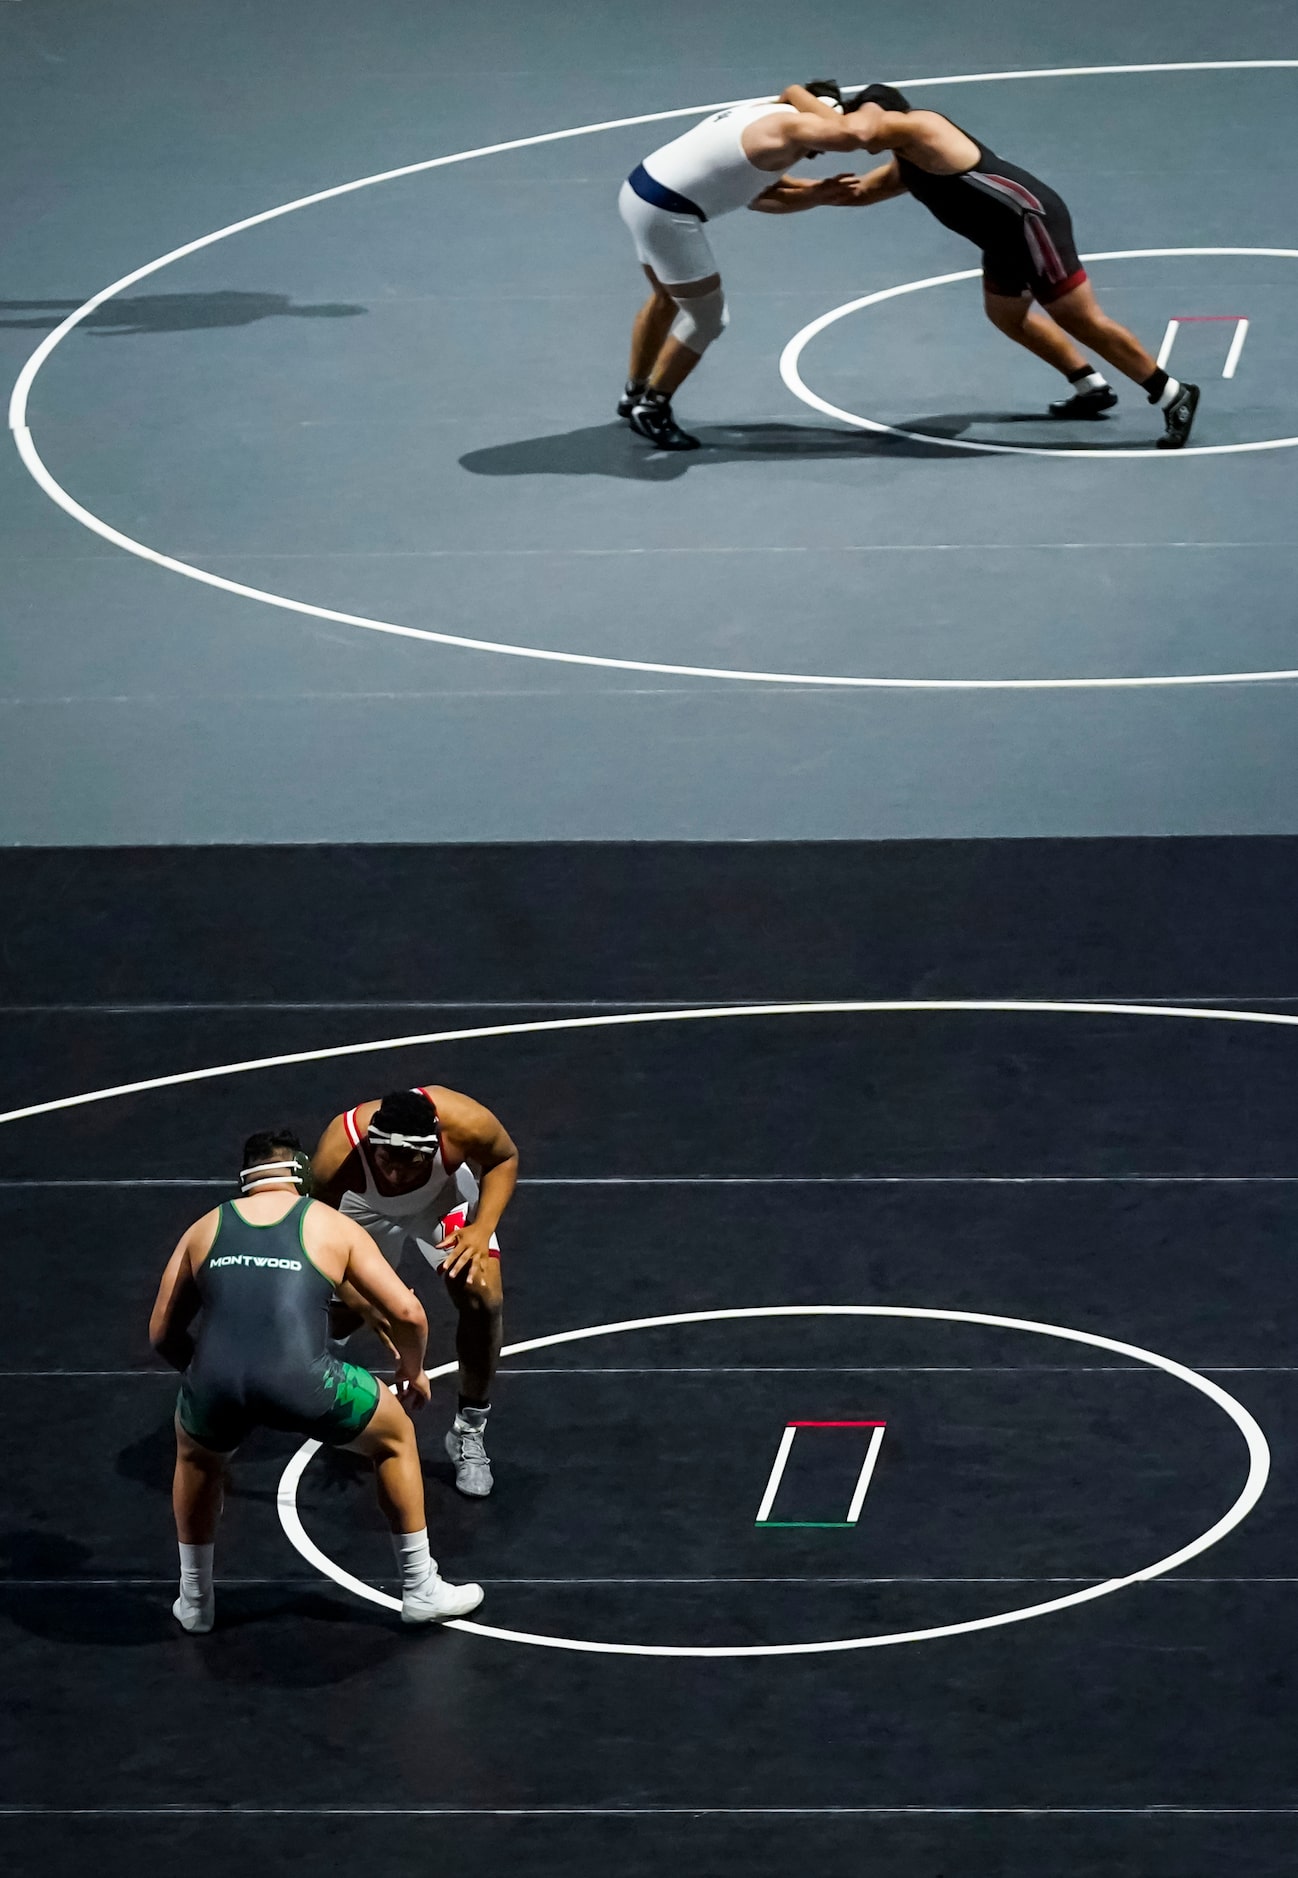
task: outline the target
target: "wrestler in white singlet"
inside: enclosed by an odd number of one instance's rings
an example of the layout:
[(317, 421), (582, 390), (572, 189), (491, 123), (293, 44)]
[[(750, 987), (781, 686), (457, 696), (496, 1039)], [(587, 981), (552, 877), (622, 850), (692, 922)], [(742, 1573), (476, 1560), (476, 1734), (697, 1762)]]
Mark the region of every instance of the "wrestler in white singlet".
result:
[[(430, 1161), (427, 1179), (416, 1186), (400, 1192), (387, 1192), (380, 1184), (354, 1107), (341, 1118), (350, 1144), (357, 1152), (365, 1183), (364, 1193), (345, 1191), (338, 1202), (341, 1211), (362, 1226), (374, 1238), (394, 1266), (399, 1264), (404, 1241), (409, 1238), (429, 1264), (436, 1270), (442, 1261), (441, 1245), (446, 1234), (475, 1217), (479, 1193), (478, 1181), (465, 1162), (448, 1169), (441, 1140)], [(499, 1256), (499, 1245), (494, 1233), (490, 1241), (493, 1255)]]
[(770, 115), (797, 114), (794, 105), (760, 103), (733, 107), (713, 114), (644, 158), (644, 167), (657, 182), (693, 202), (709, 220), (748, 205), (773, 182), (772, 171), (755, 166), (743, 149), (742, 138), (747, 127)]

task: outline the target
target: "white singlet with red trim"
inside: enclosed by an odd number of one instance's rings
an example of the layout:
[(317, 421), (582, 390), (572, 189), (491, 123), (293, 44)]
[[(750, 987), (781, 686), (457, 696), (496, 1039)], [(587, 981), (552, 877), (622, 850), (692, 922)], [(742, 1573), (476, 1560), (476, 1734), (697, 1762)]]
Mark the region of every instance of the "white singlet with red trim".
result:
[(688, 199), (709, 219), (745, 207), (775, 182), (780, 172), (757, 168), (746, 155), (741, 140), (745, 129), (762, 118), (777, 114), (798, 114), (792, 105), (762, 104), (736, 107), (716, 113), (646, 157), (643, 166), (654, 180)]
[(425, 1214), (445, 1215), (466, 1199), (462, 1181), (463, 1170), (447, 1170), (440, 1142), (430, 1165), (427, 1179), (410, 1189), (397, 1193), (387, 1193), (378, 1185), (370, 1157), (368, 1144), (357, 1120), (357, 1109), (343, 1115), (344, 1126), (349, 1140), (358, 1153), (365, 1180), (364, 1199), (373, 1212), (390, 1219), (400, 1219)]

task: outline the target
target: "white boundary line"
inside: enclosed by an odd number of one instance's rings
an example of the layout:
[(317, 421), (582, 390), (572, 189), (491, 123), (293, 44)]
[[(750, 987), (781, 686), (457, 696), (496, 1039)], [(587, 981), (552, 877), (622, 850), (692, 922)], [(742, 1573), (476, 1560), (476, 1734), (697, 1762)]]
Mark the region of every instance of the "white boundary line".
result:
[[(54, 478), (38, 452), (28, 422), (28, 401), (38, 373), (65, 336), (106, 301), (176, 261), (227, 238), (296, 211), (388, 181), (495, 154), (636, 125), (702, 115), (723, 106), (714, 104), (637, 115), (511, 140), (406, 165), (325, 189), (241, 220), (181, 246), (120, 278), (75, 309), (40, 343), (20, 371), (9, 403), (9, 422), (22, 463), (47, 496), (82, 526), (130, 554), (197, 582), (289, 612), (384, 634), (504, 656), (666, 676), (705, 678), (734, 682), (861, 689), (952, 691), (1114, 689), (1236, 683), (1269, 683), (1298, 678), (1298, 669), (1131, 677), (955, 680), (779, 673), (623, 659), (524, 646), (405, 626), (319, 606), (236, 582), (160, 552), (122, 533), (85, 508)], [(1298, 68), (1298, 59), (1248, 59), (1032, 69), (898, 80), (906, 88), (1110, 75)]]
[(1171, 355), (1180, 324), (1179, 320), (1174, 318), (1168, 320), (1155, 362), (1160, 369), (1164, 369)]
[[(1088, 460), (1121, 459), (1159, 462), (1193, 457), (1234, 455), (1298, 447), (1298, 435), (1216, 445), (1190, 445), (1179, 451), (1161, 451), (1153, 446), (1102, 448), (1060, 448), (1044, 445), (1013, 445), (940, 436), (864, 417), (824, 400), (807, 386), (800, 372), (800, 356), (809, 342), (834, 323), (850, 315), (883, 302), (931, 288), (981, 278), (980, 267), (900, 284), (851, 300), (808, 323), (786, 345), (779, 361), (780, 374), (789, 390), (805, 404), (857, 429), (921, 442), (941, 450), (956, 450), (970, 453)], [(1298, 259), (1298, 249), (1265, 247), (1205, 247), (1195, 246), (1092, 252), (1079, 257), (1087, 262), (1141, 258), (1254, 256)], [(1170, 320), (1159, 353), (1160, 366), (1169, 354), (1179, 322)]]
[[(1034, 1321), (968, 1311), (889, 1306), (789, 1305), (678, 1313), (580, 1328), (505, 1347), (502, 1356), (610, 1335), (677, 1325), (757, 1318), (810, 1317), (873, 1317), (966, 1323), (1032, 1333), (1107, 1350), (1163, 1371), (1207, 1396), (1232, 1419), (1245, 1441), (1250, 1459), (1245, 1483), (1235, 1501), (1211, 1527), (1177, 1551), (1136, 1572), (1019, 1609), (957, 1623), (871, 1636), (760, 1646), (645, 1645), (559, 1637), (454, 1619), (447, 1627), (506, 1642), (601, 1655), (711, 1659), (797, 1656), (879, 1648), (970, 1634), (1045, 1616), (1158, 1578), (1207, 1551), (1247, 1517), (1264, 1491), (1270, 1467), (1270, 1452), (1262, 1429), (1242, 1404), (1211, 1380), (1160, 1354), (1100, 1335)], [(399, 1612), (400, 1601), (344, 1571), (309, 1538), (297, 1509), (297, 1489), (304, 1471), (321, 1444), (309, 1440), (291, 1459), (278, 1485), (277, 1506), (286, 1535), (301, 1555), (337, 1584), (370, 1602)], [(452, 1362), (427, 1372), (432, 1379), (451, 1372), (457, 1366)]]
[(872, 1431), (866, 1457), (848, 1510), (847, 1521), (850, 1526), (858, 1523), (886, 1431), (882, 1425)]
[(731, 1020), (774, 1016), (954, 1012), (1008, 1012), (1146, 1017), (1286, 1027), (1298, 1027), (1298, 1014), (1205, 1007), (1077, 1000), (973, 999), (922, 1000), (917, 999), (809, 1001), (660, 1010), (534, 1021), (417, 1033), (254, 1058), (133, 1081), (0, 1112), (0, 1125), (103, 1101), (251, 1072), (442, 1043), (632, 1025)]
[(781, 1438), (771, 1472), (755, 1518), (755, 1524), (760, 1525), (766, 1521), (774, 1503), (782, 1477), (786, 1467), (797, 1430), (795, 1425), (786, 1425)]

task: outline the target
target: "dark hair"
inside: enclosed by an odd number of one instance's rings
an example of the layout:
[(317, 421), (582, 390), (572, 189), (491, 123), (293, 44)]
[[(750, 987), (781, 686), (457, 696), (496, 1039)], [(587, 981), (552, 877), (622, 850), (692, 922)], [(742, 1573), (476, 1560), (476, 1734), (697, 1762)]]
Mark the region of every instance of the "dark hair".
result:
[(913, 107), (899, 90), (886, 84), (876, 83), (867, 86), (852, 99), (845, 103), (845, 110), (852, 112), (872, 103), (886, 111), (909, 113)]
[(839, 85), (834, 81), (809, 81), (804, 87), (811, 95), (838, 105), (841, 110), (845, 108), (843, 96)]
[(438, 1121), (435, 1109), (429, 1098), (420, 1091), (407, 1088), (386, 1093), (370, 1123), (383, 1131), (412, 1136), (427, 1136), (438, 1132)]
[(302, 1144), (295, 1132), (287, 1128), (278, 1128), (255, 1132), (246, 1141), (243, 1148), (241, 1167), (248, 1168), (281, 1158), (291, 1162), (295, 1156), (304, 1152)]

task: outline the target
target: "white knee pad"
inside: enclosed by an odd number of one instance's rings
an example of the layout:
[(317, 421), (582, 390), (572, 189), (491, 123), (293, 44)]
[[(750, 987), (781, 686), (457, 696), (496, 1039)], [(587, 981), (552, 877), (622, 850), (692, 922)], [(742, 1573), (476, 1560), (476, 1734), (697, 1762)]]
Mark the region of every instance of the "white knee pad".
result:
[(730, 320), (723, 290), (719, 287), (706, 293), (677, 301), (678, 313), (670, 328), (671, 336), (691, 351), (700, 355), (722, 334)]

